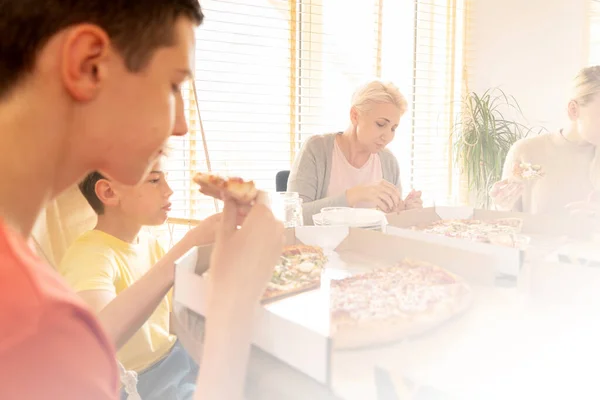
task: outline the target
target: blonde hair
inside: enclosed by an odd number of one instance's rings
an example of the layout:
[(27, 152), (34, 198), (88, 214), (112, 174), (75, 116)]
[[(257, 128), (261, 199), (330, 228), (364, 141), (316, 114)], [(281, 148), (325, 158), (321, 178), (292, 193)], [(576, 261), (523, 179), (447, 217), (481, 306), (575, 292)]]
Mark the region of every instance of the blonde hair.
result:
[(573, 87), (572, 100), (575, 100), (579, 104), (583, 106), (590, 102), (594, 96), (600, 93), (600, 66), (592, 66), (581, 69), (574, 78)]
[[(592, 66), (581, 69), (574, 79), (571, 99), (575, 101), (581, 106), (587, 105), (596, 95), (600, 93), (600, 66)], [(595, 191), (600, 190), (600, 147), (596, 145), (595, 154), (590, 166), (590, 178)]]
[(405, 113), (408, 105), (405, 97), (393, 83), (375, 80), (359, 87), (353, 94), (351, 102), (351, 106), (355, 108), (360, 112), (364, 112), (369, 110), (373, 104), (394, 104), (401, 111), (401, 115)]

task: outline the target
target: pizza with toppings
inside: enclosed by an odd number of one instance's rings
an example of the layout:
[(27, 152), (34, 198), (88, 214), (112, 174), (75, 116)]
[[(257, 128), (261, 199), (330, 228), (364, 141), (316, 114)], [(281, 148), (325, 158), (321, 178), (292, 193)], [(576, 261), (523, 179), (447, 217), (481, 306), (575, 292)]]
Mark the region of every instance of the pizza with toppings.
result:
[(516, 218), (504, 218), (502, 219), (487, 220), (467, 219), (443, 220), (439, 220), (429, 224), (417, 226), (414, 226), (410, 229), (444, 236), (475, 241), (485, 243), (492, 243), (496, 237), (515, 236), (521, 232), (523, 223), (522, 219)]
[(331, 331), (335, 347), (341, 349), (357, 348), (388, 343), (423, 333), (465, 310), (471, 302), (471, 289), (462, 279), (443, 269), (427, 262), (406, 259), (393, 266), (331, 282)]
[(533, 180), (538, 179), (544, 176), (544, 173), (541, 166), (539, 165), (523, 162), (519, 163), (516, 163), (513, 169), (513, 176), (518, 179), (524, 181), (529, 181)]
[(320, 288), (321, 274), (323, 268), (327, 261), (322, 249), (316, 246), (300, 245), (290, 245), (283, 248), (279, 264), (275, 267), (271, 281), (268, 284), (265, 292), (263, 296), (263, 300), (270, 301), (309, 290)]
[(250, 204), (256, 199), (258, 192), (253, 181), (246, 181), (241, 178), (237, 177), (224, 178), (215, 174), (198, 172), (193, 176), (193, 181), (201, 186), (200, 191), (209, 196), (222, 200), (222, 194), (225, 193), (237, 201), (243, 204)]

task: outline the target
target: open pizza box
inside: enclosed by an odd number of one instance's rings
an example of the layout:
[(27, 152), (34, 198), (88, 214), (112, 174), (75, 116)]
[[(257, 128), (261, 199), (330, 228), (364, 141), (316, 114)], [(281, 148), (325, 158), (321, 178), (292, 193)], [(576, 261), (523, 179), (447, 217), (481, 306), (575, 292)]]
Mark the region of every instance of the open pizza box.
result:
[[(495, 272), (492, 267), (493, 257), (488, 254), (439, 243), (431, 243), (412, 238), (393, 236), (379, 232), (354, 228), (304, 226), (286, 230), (287, 244), (299, 244), (314, 245), (323, 248), (328, 260), (322, 276), (320, 288), (302, 293), (266, 304), (258, 309), (253, 341), (254, 345), (316, 381), (337, 391), (352, 387), (351, 391), (360, 398), (357, 383), (345, 364), (337, 361), (330, 331), (329, 296), (329, 282), (333, 279), (339, 279), (380, 267), (390, 266), (405, 258), (417, 259), (435, 264), (450, 271), (466, 280), (470, 285), (480, 287), (493, 287)], [(200, 275), (207, 270), (211, 251), (211, 246), (195, 248), (179, 260), (176, 265), (174, 296), (176, 306), (183, 307), (198, 315), (204, 315), (206, 308), (206, 279)], [(361, 377), (366, 380), (367, 391), (372, 389), (373, 377), (372, 370), (366, 375), (361, 373)], [(360, 364), (360, 360), (352, 357), (356, 364)], [(363, 398), (373, 397), (365, 392)]]
[[(537, 215), (522, 213), (475, 209), (471, 207), (432, 207), (422, 209), (406, 211), (401, 213), (387, 214), (388, 225), (386, 230), (388, 234), (456, 247), (462, 249), (487, 254), (493, 258), (497, 273), (517, 276), (527, 255), (536, 260), (552, 252), (557, 247), (566, 242), (567, 238), (583, 240), (591, 235), (592, 227), (589, 220), (567, 216), (559, 216)], [(414, 226), (429, 224), (441, 220), (465, 219), (492, 220), (506, 218), (517, 218), (523, 222), (521, 233), (528, 241), (526, 253), (520, 248), (478, 242), (427, 233), (410, 229)]]
[(376, 359), (376, 368), (386, 373), (394, 394), (387, 399), (415, 398), (420, 399), (556, 399), (599, 398), (597, 379), (590, 370), (590, 365), (594, 365), (600, 355), (597, 339), (599, 325), (588, 313), (582, 317), (569, 306), (559, 310), (537, 309), (520, 304), (520, 298), (511, 294), (509, 289), (495, 288), (496, 293), (486, 295), (463, 320), (447, 325), (444, 330), (398, 344), (385, 353), (380, 353)]
[(387, 379), (391, 399), (415, 398), (456, 399), (485, 399), (600, 398), (597, 378), (590, 370), (589, 365), (594, 365), (600, 355), (597, 339), (600, 332), (597, 316), (600, 311), (600, 269), (551, 262), (524, 265), (518, 288), (478, 288), (478, 301), (474, 303), (468, 314), (459, 320), (446, 324), (444, 329), (404, 341), (373, 357), (378, 373)]

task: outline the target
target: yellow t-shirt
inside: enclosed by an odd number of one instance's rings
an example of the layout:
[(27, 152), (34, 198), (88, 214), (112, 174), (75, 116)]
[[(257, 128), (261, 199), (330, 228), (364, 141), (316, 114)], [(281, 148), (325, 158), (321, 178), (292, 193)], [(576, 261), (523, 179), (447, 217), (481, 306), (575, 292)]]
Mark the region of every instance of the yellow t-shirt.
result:
[[(164, 255), (164, 251), (151, 235), (140, 233), (137, 243), (131, 244), (98, 230), (93, 230), (84, 234), (75, 241), (66, 252), (59, 266), (58, 270), (76, 292), (91, 290), (106, 290), (118, 295), (139, 279)], [(143, 371), (166, 356), (176, 341), (176, 336), (169, 334), (169, 322), (172, 300), (170, 294), (164, 298), (151, 316), (118, 353), (119, 360), (128, 370)]]

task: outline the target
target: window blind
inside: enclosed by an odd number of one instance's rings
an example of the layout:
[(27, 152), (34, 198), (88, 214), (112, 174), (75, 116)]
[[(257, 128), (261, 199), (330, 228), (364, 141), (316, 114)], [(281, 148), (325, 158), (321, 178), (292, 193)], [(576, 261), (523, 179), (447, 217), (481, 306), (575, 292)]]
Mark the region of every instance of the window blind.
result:
[(589, 65), (600, 65), (600, 0), (590, 0), (589, 28)]
[(191, 83), (183, 88), (189, 127), (189, 135), (171, 139), (168, 161), (169, 182), (174, 190), (172, 217), (186, 220), (202, 218), (216, 211), (213, 200), (199, 194), (191, 179), (194, 172), (208, 170), (201, 135), (201, 122), (206, 136), (212, 170), (218, 174), (242, 176), (256, 181), (257, 186), (266, 190), (273, 190), (276, 171), (289, 168), (290, 152), (290, 126), (292, 122), (291, 96), (294, 85), (292, 68), (295, 55), (295, 31), (291, 12), (293, 7), (288, 1), (252, 0), (204, 0), (202, 4), (206, 22), (197, 31), (194, 72), (197, 99)]
[(345, 130), (348, 125), (351, 96), (356, 87), (370, 79), (380, 76), (381, 70), (381, 34), (382, 2), (378, 0), (363, 0), (350, 3), (346, 0), (300, 0), (298, 4), (298, 55), (297, 66), (298, 84), (295, 99), (297, 105), (296, 136), (296, 147), (300, 146), (310, 135), (336, 132)]
[(465, 66), (465, 30), (467, 17), (465, 0), (416, 0), (414, 4), (414, 31), (412, 105), (411, 115), (410, 172), (410, 184), (423, 192), (424, 200), (428, 203), (444, 203), (455, 196), (457, 181), (453, 160), (453, 150), (451, 134), (460, 105), (461, 96), (464, 92)]

